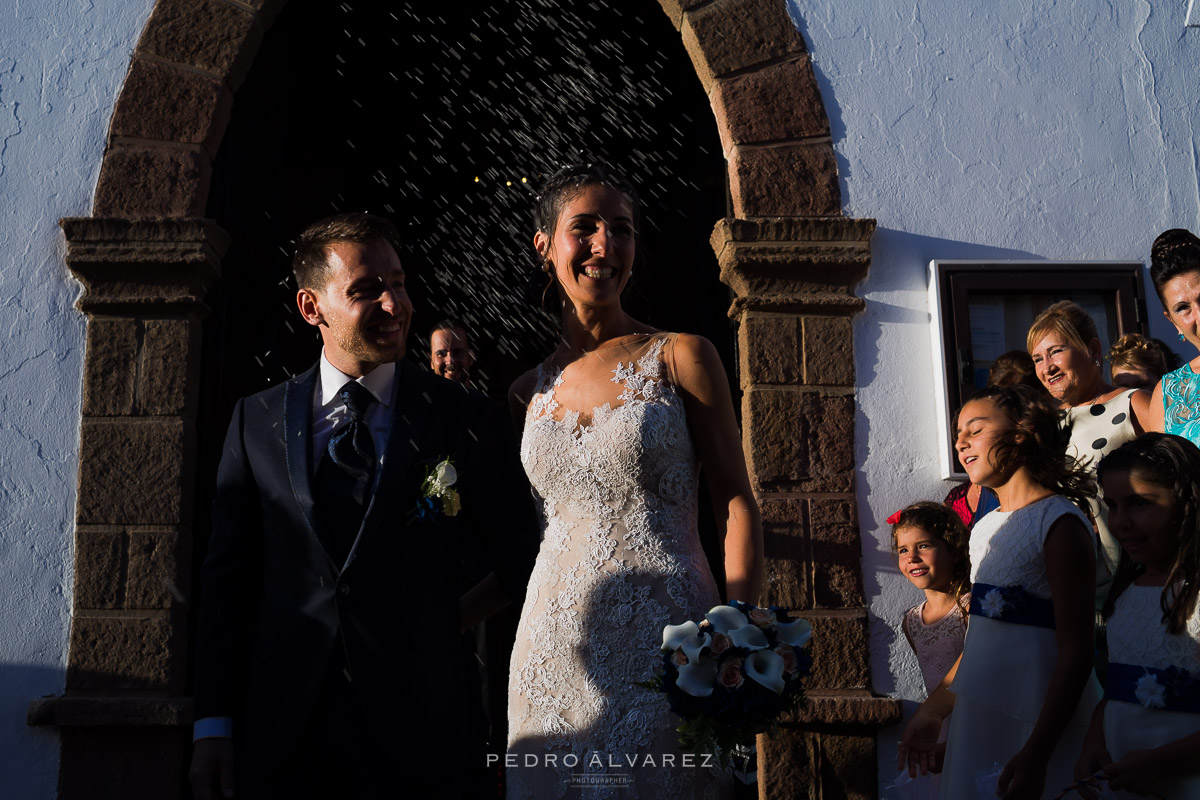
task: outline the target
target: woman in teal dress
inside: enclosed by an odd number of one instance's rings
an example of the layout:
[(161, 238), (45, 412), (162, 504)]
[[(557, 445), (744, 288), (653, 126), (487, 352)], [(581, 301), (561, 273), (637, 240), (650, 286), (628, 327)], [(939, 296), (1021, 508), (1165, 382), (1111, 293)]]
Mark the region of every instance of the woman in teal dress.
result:
[[(1164, 314), (1177, 330), (1180, 338), (1200, 350), (1200, 239), (1186, 229), (1172, 229), (1164, 232), (1154, 242), (1151, 255), (1151, 278), (1164, 309)], [(1200, 444), (1200, 355), (1176, 370), (1165, 375), (1155, 389), (1151, 402), (1147, 429), (1178, 435)]]

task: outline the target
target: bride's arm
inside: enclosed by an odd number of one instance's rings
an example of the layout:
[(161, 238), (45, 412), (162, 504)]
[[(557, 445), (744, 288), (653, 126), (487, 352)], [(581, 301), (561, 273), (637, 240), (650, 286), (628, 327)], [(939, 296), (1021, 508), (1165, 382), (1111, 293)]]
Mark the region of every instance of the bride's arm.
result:
[(763, 571), (763, 542), (759, 509), (751, 489), (725, 371), (713, 344), (701, 337), (681, 333), (676, 339), (671, 354), (675, 385), (684, 401), (690, 431), (702, 463), (710, 492), (719, 535), (724, 543), (724, 562), (727, 598), (757, 604), (760, 599)]

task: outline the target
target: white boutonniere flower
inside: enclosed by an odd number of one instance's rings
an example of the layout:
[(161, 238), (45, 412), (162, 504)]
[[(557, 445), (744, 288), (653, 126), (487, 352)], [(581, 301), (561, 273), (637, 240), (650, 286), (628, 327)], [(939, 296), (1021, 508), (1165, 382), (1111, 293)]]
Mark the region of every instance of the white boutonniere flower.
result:
[(993, 588), (985, 595), (981, 601), (981, 609), (985, 615), (991, 618), (996, 619), (1000, 618), (1009, 605), (998, 588)]
[(428, 472), (421, 486), (422, 499), (419, 501), (415, 516), (419, 519), (427, 519), (438, 513), (450, 517), (457, 515), (461, 509), (461, 502), (458, 492), (453, 487), (457, 480), (457, 472), (452, 462), (447, 458), (439, 462)]
[(1155, 675), (1148, 672), (1137, 680), (1134, 693), (1137, 700), (1146, 708), (1166, 708), (1167, 687), (1160, 683)]

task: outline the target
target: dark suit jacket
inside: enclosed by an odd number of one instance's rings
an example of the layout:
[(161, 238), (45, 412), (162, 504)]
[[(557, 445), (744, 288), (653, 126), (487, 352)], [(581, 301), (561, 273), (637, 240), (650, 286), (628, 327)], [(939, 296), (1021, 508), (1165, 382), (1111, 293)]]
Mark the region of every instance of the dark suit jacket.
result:
[[(449, 761), (465, 715), (458, 604), (463, 579), (458, 544), (467, 525), (484, 541), (500, 579), (513, 602), (520, 603), (536, 551), (536, 523), (529, 490), (518, 462), (511, 426), (483, 396), (401, 360), (397, 370), (392, 424), (377, 486), (356, 541), (344, 565), (335, 564), (319, 542), (313, 506), (311, 414), (317, 367), (288, 382), (239, 401), (233, 413), (218, 473), (210, 545), (203, 569), (194, 716), (233, 716), (237, 748), (262, 774), (277, 770), (296, 745), (312, 712), (338, 641), (343, 642), (355, 704), (369, 711), (370, 736), (384, 752), (405, 753), (400, 734), (416, 730), (429, 747), (422, 758), (442, 747)], [(428, 469), (447, 456), (455, 462), (462, 508), (458, 516), (426, 521), (413, 519), (422, 483)]]

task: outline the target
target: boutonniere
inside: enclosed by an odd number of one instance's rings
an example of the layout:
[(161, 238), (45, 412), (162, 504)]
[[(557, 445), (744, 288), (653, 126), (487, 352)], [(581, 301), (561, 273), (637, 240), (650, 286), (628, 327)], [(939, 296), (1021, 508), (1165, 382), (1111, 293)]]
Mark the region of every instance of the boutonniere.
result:
[(457, 472), (450, 458), (445, 458), (431, 468), (427, 468), (426, 475), (421, 485), (421, 497), (413, 514), (413, 519), (424, 520), (433, 520), (438, 515), (453, 517), (461, 510), (460, 495), (453, 487), (457, 480)]

